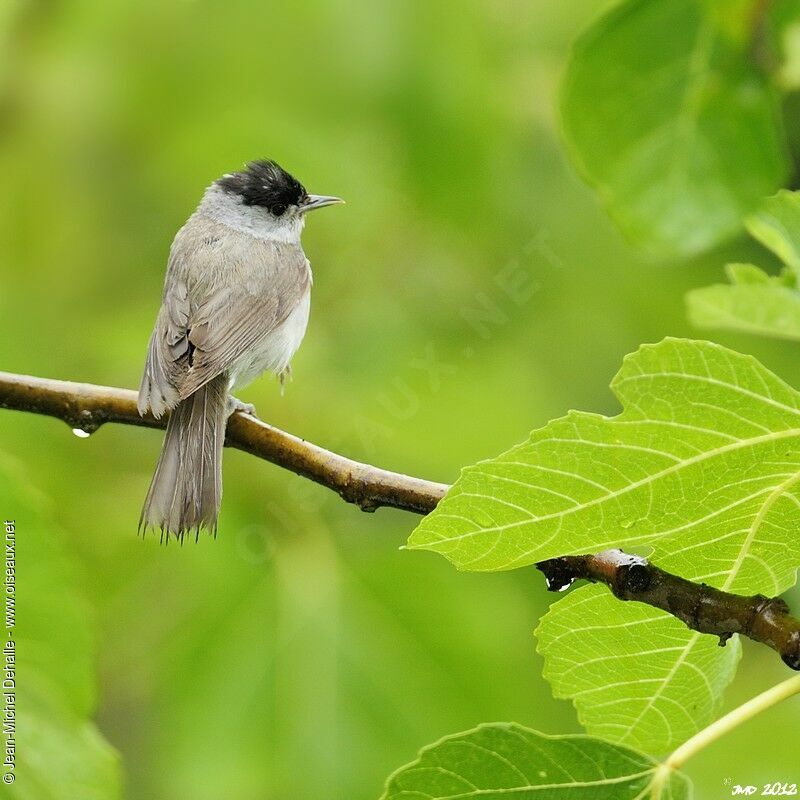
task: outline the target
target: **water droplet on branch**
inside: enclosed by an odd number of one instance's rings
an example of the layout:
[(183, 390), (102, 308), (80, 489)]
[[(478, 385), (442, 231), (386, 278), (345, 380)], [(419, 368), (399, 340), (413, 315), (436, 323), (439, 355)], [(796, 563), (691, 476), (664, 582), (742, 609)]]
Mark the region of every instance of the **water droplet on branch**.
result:
[(81, 438), (87, 438), (92, 434), (88, 431), (84, 430), (80, 428), (72, 428), (72, 432), (76, 437)]
[(555, 559), (538, 566), (545, 576), (547, 590), (551, 592), (563, 592), (569, 589), (575, 581), (576, 576), (561, 565), (557, 559)]

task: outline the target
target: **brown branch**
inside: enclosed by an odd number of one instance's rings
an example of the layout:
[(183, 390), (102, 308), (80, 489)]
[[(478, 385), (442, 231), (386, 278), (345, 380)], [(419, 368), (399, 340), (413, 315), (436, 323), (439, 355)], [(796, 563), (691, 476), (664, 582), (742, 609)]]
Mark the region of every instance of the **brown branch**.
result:
[[(235, 412), (228, 421), (226, 444), (271, 462), (336, 491), (343, 499), (367, 511), (386, 506), (423, 514), (430, 512), (444, 495), (449, 486), (373, 467), (344, 457), (296, 437), (242, 412)], [(33, 377), (0, 372), (0, 408), (28, 411), (61, 419), (72, 428), (92, 433), (106, 422), (161, 428), (166, 427), (166, 419), (157, 420), (149, 414), (141, 418), (137, 410), (136, 391)]]
[(781, 655), (784, 662), (794, 670), (800, 670), (800, 621), (790, 616), (787, 604), (781, 598), (769, 598), (763, 595), (742, 596), (722, 591), (706, 585), (692, 582), (654, 566), (647, 559), (614, 550), (609, 550), (593, 555), (568, 556), (541, 562), (537, 566), (545, 575), (550, 591), (560, 591), (579, 579), (606, 585), (618, 599), (625, 601), (633, 600), (661, 609), (678, 618), (693, 630), (719, 637), (722, 647), (735, 632), (770, 647)]
[[(790, 667), (800, 671), (800, 621), (789, 616), (786, 604), (780, 599), (758, 595), (747, 597), (728, 593), (672, 575), (650, 564), (647, 560), (614, 550), (593, 555), (561, 557), (537, 564), (546, 577), (550, 589), (559, 590), (580, 579), (606, 584), (618, 599), (642, 602), (672, 614), (693, 630), (718, 636), (722, 645), (736, 632), (775, 649)], [(226, 443), (334, 490), (345, 500), (368, 512), (384, 506), (425, 514), (433, 510), (449, 488), (446, 484), (436, 483), (373, 467), (347, 458), (295, 437), (242, 412), (237, 412), (229, 419)], [(0, 372), (0, 407), (53, 416), (66, 422), (71, 428), (91, 432), (108, 422), (163, 428), (166, 422), (149, 416), (139, 417), (135, 391), (31, 377)]]

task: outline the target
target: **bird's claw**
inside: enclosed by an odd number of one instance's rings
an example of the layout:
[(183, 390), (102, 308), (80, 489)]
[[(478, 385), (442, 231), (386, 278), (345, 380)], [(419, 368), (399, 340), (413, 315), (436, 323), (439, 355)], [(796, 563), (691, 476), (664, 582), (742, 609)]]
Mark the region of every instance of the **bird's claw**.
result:
[(228, 416), (229, 416), (237, 411), (240, 411), (253, 417), (257, 417), (255, 406), (250, 403), (245, 403), (237, 398), (231, 396), (228, 397)]

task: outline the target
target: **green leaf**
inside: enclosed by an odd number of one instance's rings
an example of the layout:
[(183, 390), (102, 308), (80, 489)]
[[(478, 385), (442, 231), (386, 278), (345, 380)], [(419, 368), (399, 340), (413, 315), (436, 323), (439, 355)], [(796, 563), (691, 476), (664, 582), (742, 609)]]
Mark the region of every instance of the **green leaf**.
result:
[(466, 468), (436, 510), (422, 520), (409, 539), (408, 548), (441, 552), (460, 569), (492, 571), (523, 567), (555, 556), (593, 552), (616, 546), (652, 545), (662, 552), (685, 546), (698, 547), (697, 558), (681, 562), (682, 574), (694, 578), (710, 537), (722, 538), (709, 553), (717, 567), (703, 578), (728, 589), (777, 593), (791, 586), (800, 557), (800, 540), (794, 533), (800, 510), (800, 396), (754, 359), (709, 342), (669, 339), (628, 356), (611, 385), (625, 410), (614, 418), (575, 411), (532, 433), (528, 441), (490, 460)]
[(792, 269), (796, 276), (800, 276), (800, 192), (781, 190), (777, 194), (762, 201), (758, 210), (746, 220), (746, 226), (751, 235), (778, 256), (782, 262)]
[(770, 279), (770, 275), (755, 265), (744, 263), (728, 263), (725, 269), (731, 283), (736, 284), (762, 284), (769, 283)]
[(0, 507), (16, 523), (17, 575), (15, 640), (17, 644), (17, 764), (14, 783), (8, 787), (8, 797), (23, 800), (110, 800), (120, 797), (119, 758), (89, 718), (94, 708), (94, 652), (89, 610), (78, 590), (79, 578), (60, 538), (64, 537), (45, 510), (48, 503), (11, 458), (0, 452)]
[(797, 90), (800, 86), (800, 4), (795, 0), (783, 0), (775, 5), (772, 14), (774, 29), (774, 40), (773, 49), (777, 52), (781, 60), (777, 76), (778, 82), (782, 90), (789, 92)]
[(615, 6), (577, 40), (568, 68), (562, 96), (562, 115), (566, 138), (574, 161), (625, 234), (637, 243), (661, 254), (692, 254), (703, 250), (739, 231), (742, 217), (753, 209), (760, 197), (779, 188), (789, 170), (777, 99), (752, 58), (752, 9), (749, 3), (716, 4), (699, 0), (628, 0)]
[(788, 340), (800, 340), (800, 292), (797, 287), (800, 274), (800, 192), (781, 191), (776, 195), (766, 199), (756, 213), (747, 220), (747, 228), (755, 238), (775, 253), (787, 265), (778, 277), (771, 277), (754, 265), (730, 264), (725, 267), (732, 285), (718, 284), (690, 291), (686, 296), (689, 319), (697, 326), (733, 330)]
[(800, 339), (800, 292), (785, 286), (779, 278), (772, 278), (766, 283), (741, 283), (732, 285), (718, 284), (690, 291), (687, 295), (687, 310), (690, 321), (698, 327), (733, 330), (759, 335), (796, 341)]
[(460, 800), (478, 796), (497, 799), (542, 800), (640, 800), (650, 793), (651, 787), (658, 785), (662, 790), (654, 796), (672, 800), (689, 800), (692, 791), (688, 780), (679, 773), (665, 774), (657, 762), (635, 751), (585, 736), (548, 736), (515, 724), (497, 724), (480, 725), (474, 730), (447, 737), (423, 749), (416, 761), (400, 769), (389, 778), (381, 800)]
[(676, 618), (643, 604), (621, 603), (602, 586), (584, 586), (553, 605), (541, 621), (536, 633), (539, 643), (538, 649), (545, 659), (544, 677), (552, 684), (554, 696), (573, 700), (581, 723), (592, 734), (651, 753), (663, 753), (684, 741), (718, 716), (723, 692), (734, 676), (742, 652), (738, 639), (733, 639), (722, 649), (715, 638), (691, 632)]
[[(800, 557), (800, 395), (753, 359), (711, 343), (669, 339), (628, 356), (611, 386), (625, 408), (617, 418), (574, 412), (533, 433), (527, 442), (492, 460), (467, 468), (445, 498), (412, 534), (408, 547), (440, 551), (462, 570), (501, 570), (524, 566), (559, 555), (594, 552), (611, 547), (649, 546), (659, 567), (734, 592), (779, 594), (793, 584)], [(722, 650), (713, 638), (694, 633), (664, 613), (613, 600), (598, 587), (572, 595), (554, 607), (539, 629), (547, 673), (558, 696), (573, 698), (587, 731), (655, 753), (671, 748), (713, 719), (740, 654), (735, 640)], [(578, 637), (567, 634), (581, 619), (586, 623)], [(573, 618), (574, 605), (581, 601), (580, 614)], [(593, 660), (613, 656), (607, 663)]]

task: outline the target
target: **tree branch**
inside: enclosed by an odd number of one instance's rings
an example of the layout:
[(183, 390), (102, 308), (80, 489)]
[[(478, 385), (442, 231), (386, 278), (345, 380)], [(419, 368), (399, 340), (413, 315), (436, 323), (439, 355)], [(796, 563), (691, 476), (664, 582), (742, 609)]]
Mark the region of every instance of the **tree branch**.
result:
[[(548, 560), (537, 565), (546, 577), (550, 590), (560, 590), (579, 579), (606, 584), (618, 599), (642, 602), (672, 614), (693, 630), (718, 636), (722, 645), (736, 632), (775, 649), (789, 667), (800, 671), (800, 621), (789, 616), (786, 604), (780, 599), (759, 595), (744, 597), (697, 584), (652, 566), (647, 560), (614, 550), (593, 555), (570, 556)], [(368, 512), (384, 506), (425, 514), (433, 510), (450, 487), (374, 467), (347, 458), (293, 436), (240, 411), (229, 418), (226, 443), (334, 490), (345, 500)], [(0, 408), (28, 411), (61, 419), (74, 429), (91, 433), (107, 422), (163, 428), (167, 421), (138, 415), (135, 391), (39, 378), (0, 372)]]
[[(386, 506), (422, 514), (430, 512), (444, 495), (449, 486), (381, 469), (349, 459), (296, 437), (242, 412), (236, 412), (229, 418), (226, 435), (226, 444), (271, 462), (336, 491), (346, 501), (355, 504), (365, 511), (373, 511), (379, 507)], [(166, 417), (158, 420), (151, 415), (141, 417), (138, 412), (136, 391), (33, 377), (0, 372), (0, 407), (52, 416), (66, 422), (71, 428), (91, 433), (107, 422), (158, 428), (166, 428)]]
[(704, 584), (695, 583), (660, 569), (644, 558), (627, 554), (617, 550), (609, 550), (593, 555), (567, 556), (540, 562), (537, 566), (544, 574), (550, 591), (560, 591), (579, 579), (605, 584), (619, 600), (641, 602), (665, 611), (681, 620), (692, 630), (718, 636), (722, 647), (735, 632), (770, 647), (781, 655), (784, 662), (794, 670), (800, 670), (800, 621), (790, 616), (787, 604), (781, 598), (769, 598), (763, 595), (742, 596), (722, 591)]

